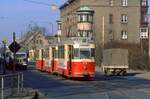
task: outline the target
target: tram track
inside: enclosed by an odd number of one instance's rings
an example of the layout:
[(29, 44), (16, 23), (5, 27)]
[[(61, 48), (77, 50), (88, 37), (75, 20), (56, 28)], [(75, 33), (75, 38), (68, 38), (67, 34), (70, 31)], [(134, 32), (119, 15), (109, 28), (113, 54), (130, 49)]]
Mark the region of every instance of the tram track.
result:
[[(24, 81), (31, 85), (39, 80), (40, 80), (41, 84), (46, 84), (48, 85), (41, 86), (40, 89), (38, 89), (40, 87), (38, 87), (40, 84), (35, 84), (34, 87), (37, 88), (41, 93), (43, 93), (46, 98), (44, 99), (64, 99), (70, 97), (78, 97), (83, 96), (84, 98), (82, 99), (97, 99), (97, 97), (102, 97), (102, 99), (150, 99), (148, 98), (142, 98), (137, 94), (134, 92), (141, 93), (147, 95), (149, 95), (150, 94), (146, 91), (150, 90), (150, 86), (149, 83), (150, 81), (146, 80), (143, 80), (132, 77), (129, 77), (129, 80), (128, 77), (129, 76), (122, 77), (124, 76), (114, 76), (110, 77), (104, 76), (100, 73), (98, 72), (96, 72), (96, 76), (95, 80), (91, 81), (92, 80), (86, 80), (84, 81), (67, 79), (62, 77), (57, 77), (57, 76), (46, 73), (41, 73), (34, 70), (29, 70), (29, 71), (26, 76), (33, 75), (32, 77), (29, 77), (27, 81)], [(36, 77), (33, 79), (34, 75)], [(121, 98), (116, 98), (116, 97), (120, 97)], [(36, 79), (35, 80), (35, 81), (32, 80)], [(145, 93), (144, 91), (145, 89)]]

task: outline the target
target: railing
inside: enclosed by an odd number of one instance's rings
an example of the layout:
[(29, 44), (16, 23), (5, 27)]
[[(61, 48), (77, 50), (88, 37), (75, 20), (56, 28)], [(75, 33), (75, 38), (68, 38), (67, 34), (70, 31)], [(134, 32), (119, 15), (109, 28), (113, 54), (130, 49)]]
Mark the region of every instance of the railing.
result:
[(3, 99), (4, 99), (8, 97), (14, 97), (16, 96), (19, 97), (17, 96), (21, 97), (21, 95), (23, 92), (23, 88), (24, 84), (23, 86), (23, 81), (24, 77), (23, 79), (23, 74), (21, 71), (20, 73), (16, 73), (3, 75), (0, 75), (0, 82), (1, 86), (0, 95), (1, 93), (0, 98)]

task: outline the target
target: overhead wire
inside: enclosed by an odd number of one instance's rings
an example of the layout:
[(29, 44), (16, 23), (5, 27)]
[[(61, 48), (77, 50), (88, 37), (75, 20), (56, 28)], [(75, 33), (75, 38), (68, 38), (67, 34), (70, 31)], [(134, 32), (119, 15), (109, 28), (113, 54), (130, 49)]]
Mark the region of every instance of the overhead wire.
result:
[(51, 10), (55, 11), (57, 8), (56, 4), (53, 4), (51, 5), (47, 3), (37, 1), (33, 0), (24, 0), (24, 1), (36, 4), (38, 4), (51, 7)]
[(37, 4), (48, 6), (51, 6), (47, 3), (42, 2), (31, 0), (24, 0), (24, 1)]

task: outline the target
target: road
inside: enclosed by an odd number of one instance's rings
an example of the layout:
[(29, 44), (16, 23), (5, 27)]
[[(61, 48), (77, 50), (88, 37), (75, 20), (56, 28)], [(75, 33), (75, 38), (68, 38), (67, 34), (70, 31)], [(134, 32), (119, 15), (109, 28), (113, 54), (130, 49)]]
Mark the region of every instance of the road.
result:
[(148, 74), (144, 74), (137, 72), (130, 73), (126, 76), (123, 77), (119, 76), (104, 76), (100, 71), (96, 72), (96, 76), (95, 80), (91, 81), (86, 80), (84, 81), (75, 80), (71, 80), (46, 73), (39, 72), (32, 68), (25, 72), (24, 71), (25, 87), (29, 87), (37, 90), (43, 94), (44, 98), (45, 99), (150, 99), (150, 80), (149, 78), (147, 79), (143, 78), (139, 75), (147, 75), (145, 76), (142, 77), (146, 77), (150, 77), (150, 75)]

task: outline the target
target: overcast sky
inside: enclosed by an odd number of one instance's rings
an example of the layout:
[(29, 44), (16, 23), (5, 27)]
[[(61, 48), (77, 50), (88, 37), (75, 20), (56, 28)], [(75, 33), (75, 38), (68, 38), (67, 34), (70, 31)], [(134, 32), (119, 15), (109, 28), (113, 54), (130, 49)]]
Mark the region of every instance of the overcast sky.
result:
[(33, 24), (36, 23), (42, 26), (45, 26), (48, 30), (49, 35), (52, 31), (51, 28), (53, 23), (55, 33), (56, 31), (56, 20), (60, 19), (59, 18), (59, 10), (53, 11), (52, 11), (50, 6), (54, 4), (58, 6), (58, 7), (63, 4), (66, 0), (32, 0), (35, 1), (42, 2), (47, 4), (49, 5), (45, 5), (28, 2), (24, 0), (0, 0), (0, 44), (3, 39), (9, 39), (10, 42), (12, 38), (12, 33), (13, 31), (16, 32), (18, 37), (26, 31), (29, 24)]

